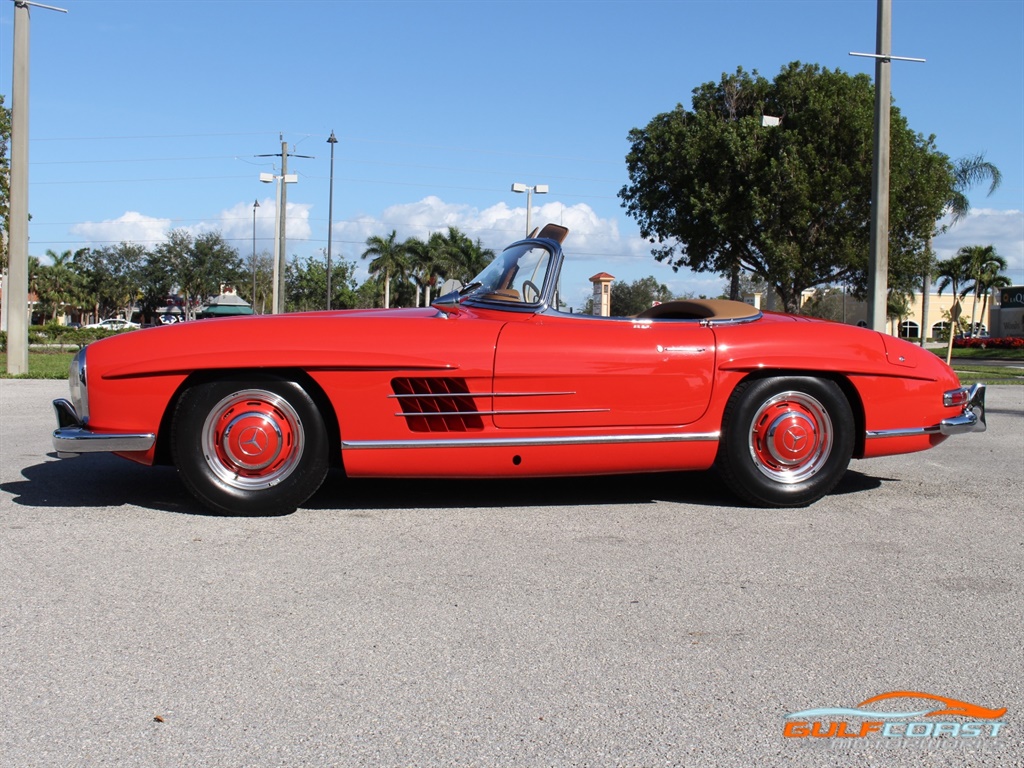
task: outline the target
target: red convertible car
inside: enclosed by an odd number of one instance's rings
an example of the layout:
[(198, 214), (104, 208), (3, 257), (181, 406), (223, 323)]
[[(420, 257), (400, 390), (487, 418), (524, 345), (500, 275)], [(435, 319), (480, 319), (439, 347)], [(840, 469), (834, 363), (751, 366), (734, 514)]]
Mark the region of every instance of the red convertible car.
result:
[(341, 466), (348, 477), (494, 478), (590, 475), (718, 468), (730, 488), (747, 502), (764, 506), (803, 506), (832, 491), (852, 459), (904, 453), (935, 447), (950, 435), (985, 430), (984, 385), (962, 386), (951, 369), (930, 352), (878, 332), (796, 316), (762, 312), (739, 302), (697, 300), (665, 302), (636, 316), (603, 318), (559, 311), (559, 277), (566, 229), (549, 224), (538, 235), (509, 246), (474, 280), (426, 308), (342, 311), (215, 319), (136, 331), (92, 343), (77, 354), (70, 371), (71, 399), (54, 401), (58, 424), (52, 440), (59, 456), (106, 450), (144, 464), (173, 463), (185, 485), (207, 508), (229, 515), (279, 514), (295, 509), (319, 488), (330, 466)]

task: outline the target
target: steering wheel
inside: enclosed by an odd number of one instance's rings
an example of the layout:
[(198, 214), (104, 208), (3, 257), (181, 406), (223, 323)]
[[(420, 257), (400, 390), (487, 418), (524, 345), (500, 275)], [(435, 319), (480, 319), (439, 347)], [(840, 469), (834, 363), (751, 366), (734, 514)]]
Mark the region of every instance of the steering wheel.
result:
[[(522, 292), (524, 303), (534, 303), (540, 298), (540, 292), (536, 285), (531, 280), (524, 280), (522, 286), (523, 290)], [(532, 298), (529, 293), (529, 292), (532, 292)]]

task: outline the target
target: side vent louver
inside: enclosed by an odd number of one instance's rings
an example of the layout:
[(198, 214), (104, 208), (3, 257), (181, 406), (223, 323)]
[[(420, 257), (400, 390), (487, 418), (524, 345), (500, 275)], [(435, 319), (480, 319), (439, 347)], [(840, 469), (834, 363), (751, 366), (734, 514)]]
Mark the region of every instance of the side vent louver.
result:
[(453, 378), (397, 378), (392, 380), (392, 389), (410, 430), (416, 432), (462, 432), (483, 429), (483, 423), (472, 397), (464, 380)]

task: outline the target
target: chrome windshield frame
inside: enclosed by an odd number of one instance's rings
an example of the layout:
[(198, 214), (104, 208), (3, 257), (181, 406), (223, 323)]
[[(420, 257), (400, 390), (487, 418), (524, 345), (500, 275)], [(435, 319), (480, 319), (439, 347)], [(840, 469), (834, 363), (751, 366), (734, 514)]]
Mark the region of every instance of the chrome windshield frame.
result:
[[(546, 310), (555, 305), (557, 298), (558, 281), (564, 258), (564, 254), (558, 242), (545, 238), (528, 238), (514, 243), (503, 249), (480, 275), (473, 278), (469, 285), (475, 282), (482, 284), (460, 298), (459, 304), (516, 312), (538, 313)], [(520, 258), (538, 247), (548, 252), (548, 261), (538, 300), (534, 302), (504, 300), (496, 297), (493, 291), (496, 286), (487, 284), (480, 279), (499, 261), (519, 251), (516, 261), (516, 271)], [(508, 274), (511, 268), (507, 268), (503, 274)]]

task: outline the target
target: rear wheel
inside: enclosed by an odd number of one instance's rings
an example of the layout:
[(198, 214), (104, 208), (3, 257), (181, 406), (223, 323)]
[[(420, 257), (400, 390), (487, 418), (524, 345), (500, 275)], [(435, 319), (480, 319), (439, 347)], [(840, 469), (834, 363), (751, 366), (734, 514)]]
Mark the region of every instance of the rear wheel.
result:
[(323, 419), (311, 398), (297, 383), (283, 379), (266, 377), (246, 380), (234, 378), (198, 384), (183, 392), (174, 413), (171, 437), (174, 462), (185, 485), (203, 504), (220, 515), (268, 515), (289, 513), (313, 494), (323, 482), (328, 465), (328, 441)]
[(813, 503), (831, 491), (846, 472), (853, 450), (855, 425), (851, 408), (841, 389), (832, 381), (806, 377), (775, 377), (747, 381), (738, 386), (731, 396), (725, 411), (717, 465), (723, 477), (732, 490), (743, 498), (761, 506), (788, 507)]

